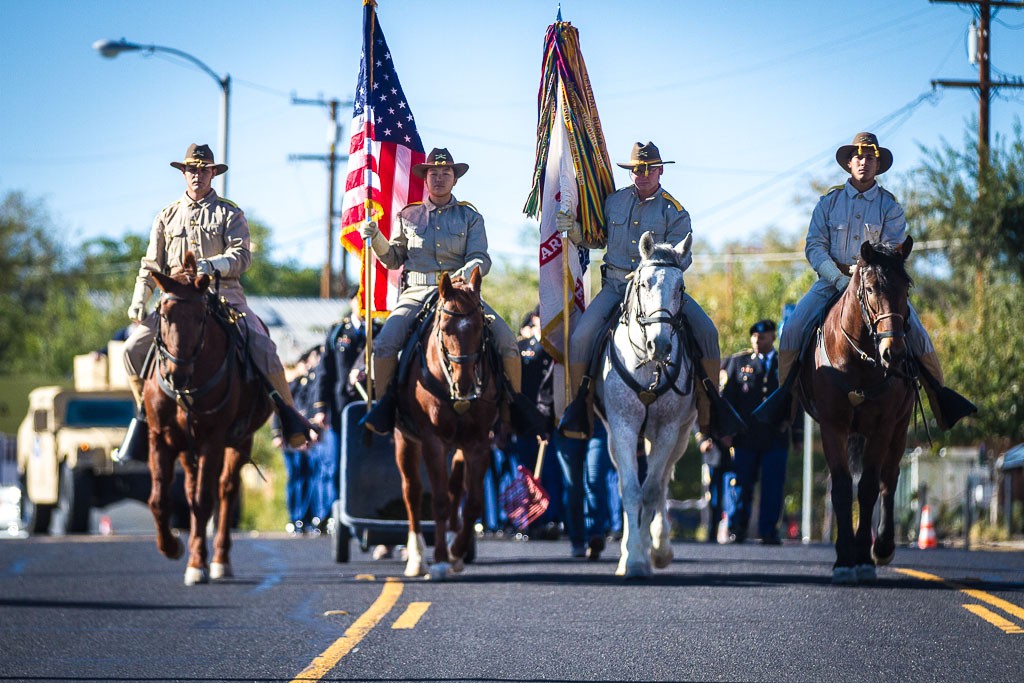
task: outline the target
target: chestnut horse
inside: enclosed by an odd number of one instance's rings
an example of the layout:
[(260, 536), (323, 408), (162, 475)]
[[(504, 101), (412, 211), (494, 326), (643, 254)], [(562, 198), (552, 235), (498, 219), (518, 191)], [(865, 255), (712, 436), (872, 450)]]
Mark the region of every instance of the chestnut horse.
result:
[[(395, 434), (397, 463), (403, 480), (403, 496), (409, 520), (407, 564), (404, 573), (410, 577), (428, 574), (433, 579), (442, 579), (462, 570), (472, 539), (473, 525), (483, 509), (483, 481), (490, 457), (490, 432), (498, 416), (499, 371), (492, 361), (487, 344), (488, 335), (480, 293), (481, 273), (475, 267), (467, 281), (457, 277), (453, 280), (445, 272), (440, 281), (433, 322), (419, 339), (407, 383), (399, 387), (397, 428)], [(431, 489), (432, 512), (435, 525), (434, 563), (428, 566), (424, 558), (426, 546), (421, 530), (421, 505), (423, 490), (420, 472), (421, 459), (424, 463)], [(449, 471), (448, 455), (455, 450)], [(465, 494), (460, 520), (459, 508)], [(449, 548), (448, 538), (455, 533)]]
[[(157, 361), (145, 382), (143, 395), (149, 427), (149, 465), (152, 481), (149, 506), (156, 522), (158, 551), (170, 559), (178, 559), (183, 553), (182, 543), (169, 528), (172, 503), (170, 492), (175, 460), (181, 461), (185, 474), (185, 490), (191, 517), (188, 563), (183, 580), (187, 586), (232, 576), (230, 525), (239, 496), (241, 467), (250, 459), (254, 433), (271, 415), (272, 404), (258, 377), (247, 371), (236, 340), (245, 335), (245, 324), (261, 324), (241, 318), (234, 324), (218, 315), (214, 309), (221, 306), (214, 292), (210, 292), (211, 277), (197, 274), (195, 256), (189, 251), (182, 270), (169, 276), (152, 273), (163, 294), (158, 305), (159, 323), (156, 340)], [(213, 560), (208, 565), (207, 524), (219, 499)]]
[[(806, 409), (820, 424), (824, 453), (832, 480), (831, 495), (837, 523), (836, 556), (832, 578), (834, 584), (847, 584), (875, 581), (877, 565), (889, 564), (895, 553), (894, 530), (894, 496), (916, 396), (915, 380), (905, 338), (909, 319), (908, 292), (912, 282), (904, 266), (914, 241), (909, 236), (901, 246), (864, 243), (849, 285), (825, 318), (811, 361), (803, 363), (797, 386)], [(852, 513), (854, 480), (858, 477), (859, 522), (855, 533)], [(882, 503), (877, 535), (873, 541), (873, 510), (881, 492)]]

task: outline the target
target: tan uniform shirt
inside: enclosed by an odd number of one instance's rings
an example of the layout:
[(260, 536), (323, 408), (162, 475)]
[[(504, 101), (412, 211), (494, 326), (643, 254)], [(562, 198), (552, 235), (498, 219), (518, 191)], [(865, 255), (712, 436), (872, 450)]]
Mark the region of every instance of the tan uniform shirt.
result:
[[(399, 213), (396, 227), (385, 249), (375, 238), (373, 248), (380, 260), (388, 269), (396, 269), (404, 265), (407, 273), (433, 274), (448, 271), (452, 276), (459, 275), (468, 276), (474, 267), (479, 266), (482, 275), (487, 275), (491, 266), (483, 217), (467, 202), (458, 202), (453, 196), (448, 203), (438, 208), (429, 199), (407, 206)], [(428, 284), (418, 281), (410, 277), (410, 284)]]
[(206, 259), (221, 273), (220, 292), (232, 305), (241, 306), (247, 304), (239, 279), (249, 267), (251, 260), (249, 227), (242, 210), (230, 201), (219, 197), (212, 189), (206, 196), (199, 200), (193, 200), (186, 194), (159, 212), (153, 222), (148, 248), (137, 277), (133, 303), (147, 303), (153, 291), (154, 285), (151, 270), (168, 274), (173, 269), (182, 265), (187, 251), (193, 251), (197, 260)]
[[(687, 211), (666, 191), (660, 187), (652, 196), (644, 200), (639, 199), (634, 185), (630, 185), (608, 196), (605, 201), (605, 217), (607, 237), (607, 250), (604, 262), (621, 271), (631, 272), (640, 264), (639, 239), (644, 232), (652, 230), (655, 243), (666, 243), (676, 245), (692, 232), (690, 217)], [(687, 269), (693, 260), (689, 254), (682, 268)]]

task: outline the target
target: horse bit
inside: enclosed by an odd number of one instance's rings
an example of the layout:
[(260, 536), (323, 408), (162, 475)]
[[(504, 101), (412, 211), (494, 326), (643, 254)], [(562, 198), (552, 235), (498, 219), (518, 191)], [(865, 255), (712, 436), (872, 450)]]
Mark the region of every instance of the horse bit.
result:
[[(442, 354), (442, 372), (448, 385), (449, 398), (453, 403), (453, 410), (460, 415), (468, 410), (472, 401), (479, 399), (483, 392), (483, 373), (478, 371), (473, 375), (473, 391), (467, 396), (459, 396), (456, 391), (455, 381), (452, 372), (452, 364), (460, 365), (476, 361), (480, 358), (485, 347), (485, 339), (481, 338), (481, 349), (471, 354), (451, 354), (445, 345), (441, 325), (437, 324), (437, 340)], [(437, 311), (452, 317), (465, 317), (473, 314), (477, 310), (465, 311), (454, 311), (444, 306), (442, 301), (438, 301)], [(421, 354), (424, 358), (425, 364), (425, 354)]]
[[(874, 311), (868, 306), (864, 290), (865, 286), (863, 275), (858, 278), (858, 285), (856, 296), (861, 312), (862, 320), (868, 328), (877, 352), (881, 340), (889, 338), (902, 339), (906, 337), (907, 317), (898, 313), (885, 313), (876, 316)], [(840, 329), (849, 344), (857, 353), (861, 360), (876, 368), (880, 360), (863, 351), (841, 324)], [(878, 331), (878, 325), (889, 318), (902, 320), (902, 325), (894, 325), (890, 331)], [(887, 375), (895, 374), (907, 379), (913, 379), (910, 375), (901, 370), (895, 370), (890, 368), (885, 371)]]

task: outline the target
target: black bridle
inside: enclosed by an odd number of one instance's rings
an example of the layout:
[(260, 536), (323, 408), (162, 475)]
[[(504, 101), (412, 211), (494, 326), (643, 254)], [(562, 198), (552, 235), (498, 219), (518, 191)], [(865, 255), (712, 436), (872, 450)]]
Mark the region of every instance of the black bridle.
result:
[[(194, 368), (205, 347), (207, 322), (212, 315), (208, 295), (203, 295), (197, 298), (180, 296), (165, 292), (162, 296), (159, 315), (161, 323), (157, 326), (156, 347), (159, 355), (157, 371), (158, 385), (167, 396), (173, 399), (188, 412), (191, 423), (191, 414), (194, 410), (195, 401), (206, 394), (218, 384), (227, 372), (231, 353), (226, 353), (223, 361), (217, 371), (212, 374), (202, 386), (193, 389), (187, 382), (185, 386), (177, 386), (166, 362), (181, 366)], [(167, 347), (163, 337), (163, 326), (170, 323), (163, 311), (163, 300), (184, 303), (202, 303), (203, 313), (199, 327), (198, 338), (189, 356), (180, 358), (171, 353)], [(222, 401), (217, 405), (207, 410), (202, 411), (202, 415), (213, 413), (221, 409), (231, 395), (231, 386), (232, 376), (228, 374), (228, 385)]]
[[(881, 341), (888, 338), (899, 339), (905, 339), (908, 324), (906, 315), (898, 313), (879, 313), (870, 307), (865, 291), (864, 277), (863, 270), (871, 266), (858, 267), (858, 284), (855, 295), (859, 307), (862, 320), (867, 328), (874, 345), (874, 355), (869, 354), (860, 348), (856, 341), (840, 323), (840, 329), (848, 343), (854, 350), (862, 361), (876, 368), (881, 362), (881, 354), (880, 347)], [(913, 378), (904, 369), (890, 365), (885, 371), (887, 376), (894, 374), (909, 379)], [(888, 319), (898, 319), (902, 324), (892, 326), (891, 330), (883, 331), (878, 330), (880, 323)]]
[[(467, 317), (473, 315), (484, 317), (482, 304), (468, 311), (458, 311), (447, 307), (444, 301), (439, 299), (435, 309), (436, 321), (436, 337), (442, 361), (442, 374), (447, 385), (446, 390), (447, 396), (439, 395), (441, 387), (428, 387), (436, 397), (452, 401), (458, 413), (465, 412), (471, 402), (480, 398), (484, 390), (486, 364), (479, 362), (484, 353), (486, 342), (486, 324), (484, 328), (479, 349), (473, 353), (463, 354), (451, 354), (445, 343), (441, 314), (451, 317)], [(473, 376), (473, 392), (464, 396), (459, 394), (453, 374), (453, 366), (477, 362)], [(425, 376), (432, 377), (426, 364), (426, 352), (420, 354)]]
[[(664, 260), (644, 260), (636, 269), (624, 302), (624, 308), (620, 323), (627, 325), (627, 335), (638, 367), (654, 363), (652, 382), (646, 388), (638, 382), (611, 347), (607, 350), (613, 366), (625, 383), (636, 392), (641, 401), (647, 406), (670, 389), (681, 395), (689, 394), (692, 389), (692, 373), (690, 385), (682, 392), (675, 386), (682, 369), (682, 352), (683, 346), (682, 333), (685, 322), (681, 296), (679, 309), (674, 312), (661, 307), (649, 313), (645, 311), (640, 297), (638, 280), (640, 271), (647, 267), (669, 268), (683, 271), (677, 262)], [(676, 357), (665, 360), (652, 358), (647, 355), (647, 327), (654, 324), (669, 324), (671, 337), (678, 341), (673, 346), (677, 350)], [(628, 322), (631, 315), (640, 328), (643, 343), (637, 344), (629, 333)]]

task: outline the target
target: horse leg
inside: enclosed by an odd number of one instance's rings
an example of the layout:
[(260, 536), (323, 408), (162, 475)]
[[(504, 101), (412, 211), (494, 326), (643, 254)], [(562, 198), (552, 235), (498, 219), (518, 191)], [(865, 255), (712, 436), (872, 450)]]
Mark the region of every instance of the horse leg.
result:
[(685, 450), (690, 429), (688, 424), (684, 435), (681, 433), (674, 444), (667, 444), (668, 449), (661, 449), (656, 441), (648, 460), (648, 473), (644, 488), (644, 516), (646, 521), (649, 509), (651, 514), (651, 519), (649, 527), (651, 536), (650, 558), (657, 569), (667, 568), (672, 562), (674, 555), (670, 540), (670, 526), (667, 507), (667, 490), (673, 467)]
[(879, 491), (879, 479), (877, 466), (873, 465), (869, 467), (865, 466), (858, 487), (858, 497), (859, 519), (855, 537), (856, 553), (856, 565), (855, 569), (858, 582), (873, 582), (876, 577), (875, 566), (871, 551), (874, 527), (873, 514)]
[(170, 519), (172, 506), (171, 489), (174, 473), (174, 459), (172, 453), (165, 447), (158, 446), (154, 434), (150, 433), (149, 467), (151, 475), (151, 492), (148, 504), (156, 526), (158, 551), (170, 560), (177, 560), (183, 555), (184, 547), (179, 538), (173, 534), (170, 525)]
[(822, 441), (832, 480), (831, 495), (834, 513), (836, 517), (837, 537), (835, 545), (837, 559), (834, 564), (832, 582), (838, 584), (856, 583), (855, 569), (856, 557), (852, 524), (852, 479), (847, 454), (847, 434), (834, 429), (822, 429)]
[(457, 449), (454, 454), (447, 488), (450, 506), (450, 511), (448, 519), (448, 536), (446, 540), (450, 546), (455, 534), (460, 530), (461, 526), (459, 510), (463, 497), (465, 478), (465, 452), (461, 449)]
[(898, 481), (899, 471), (899, 461), (902, 454), (903, 446), (891, 447), (882, 468), (880, 485), (881, 501), (880, 516), (877, 535), (872, 548), (871, 555), (877, 565), (888, 565), (895, 555), (894, 496)]
[(208, 444), (203, 444), (201, 451), (197, 453), (198, 463), (194, 494), (191, 498), (191, 532), (189, 544), (189, 559), (184, 578), (185, 585), (205, 584), (209, 581), (206, 534), (208, 521), (212, 515), (217, 488), (215, 483), (220, 475), (224, 458), (222, 449), (219, 453)]
[(608, 424), (609, 451), (619, 473), (619, 481), (624, 521), (620, 560), (615, 573), (626, 578), (641, 578), (650, 576), (653, 572), (649, 557), (645, 552), (643, 537), (641, 532), (640, 519), (642, 493), (639, 481), (636, 452), (637, 434), (625, 425), (616, 425)]
[[(467, 554), (472, 536), (475, 532), (474, 526), (475, 520), (482, 514), (484, 503), (484, 492), (483, 481), (488, 466), (489, 448), (484, 444), (473, 449), (470, 453), (466, 454), (461, 450), (457, 452), (469, 455), (463, 459), (463, 480), (465, 484), (466, 499), (462, 510), (461, 525), (449, 549), (449, 556), (452, 563), (454, 572), (461, 572), (464, 567), (463, 559)], [(457, 507), (458, 500), (452, 502), (453, 507)], [(453, 510), (453, 517), (457, 516)]]
[(248, 461), (253, 439), (249, 437), (240, 449), (226, 448), (224, 463), (220, 478), (220, 495), (218, 519), (215, 538), (213, 559), (210, 564), (210, 579), (217, 580), (234, 576), (230, 560), (230, 553), (232, 542), (230, 529), (238, 501), (241, 484), (240, 477), (241, 467)]
[(431, 579), (444, 580), (451, 572), (451, 567), (447, 542), (447, 526), (451, 505), (448, 494), (448, 471), (445, 445), (435, 438), (423, 440), (424, 459), (432, 493), (431, 500), (432, 514), (435, 526), (434, 561), (428, 569)]
[(427, 566), (424, 560), (426, 544), (421, 532), (420, 509), (422, 498), (422, 483), (420, 477), (420, 446), (414, 442), (407, 440), (400, 431), (395, 431), (396, 449), (396, 462), (402, 477), (402, 492), (409, 522), (407, 545), (407, 563), (403, 574), (408, 577), (422, 576), (427, 573)]

